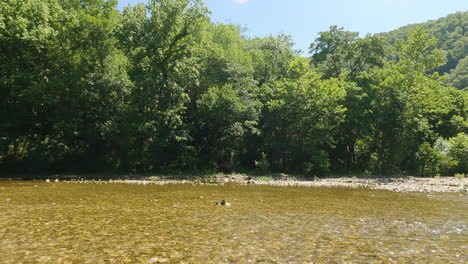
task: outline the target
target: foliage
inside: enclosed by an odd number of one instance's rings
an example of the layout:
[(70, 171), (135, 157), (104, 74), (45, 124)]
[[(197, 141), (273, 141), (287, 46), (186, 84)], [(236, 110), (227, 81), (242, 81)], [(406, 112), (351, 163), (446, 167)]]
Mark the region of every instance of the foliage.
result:
[(245, 152), (245, 144), (246, 138), (250, 135), (258, 134), (257, 124), (259, 116), (259, 103), (248, 94), (243, 94), (231, 85), (226, 85), (221, 87), (216, 86), (211, 88), (198, 100), (197, 119), (194, 130), (195, 137), (200, 154), (199, 155), (207, 160), (213, 160), (218, 168), (224, 170), (231, 170), (237, 163), (240, 155)]
[(310, 47), (311, 58), (300, 57), (290, 36), (247, 37), (240, 26), (212, 22), (201, 0), (154, 0), (117, 10), (116, 0), (1, 0), (0, 5), (0, 161), (0, 169), (21, 171), (92, 171), (115, 170), (128, 172), (200, 170), (223, 171), (294, 172), (318, 177), (332, 171), (364, 171), (391, 174), (417, 173), (424, 175), (463, 173), (467, 171), (468, 95), (466, 89), (466, 11), (423, 25), (429, 31), (413, 26), (387, 34), (362, 36), (335, 26), (321, 33)]
[(417, 154), (419, 164), (419, 174), (425, 176), (433, 176), (437, 174), (451, 175), (456, 174), (462, 174), (468, 171), (468, 137), (463, 133), (459, 133), (458, 135), (447, 140), (440, 137), (435, 143), (433, 149), (427, 141), (422, 144)]
[(447, 79), (446, 83), (450, 86), (456, 87), (456, 88), (467, 91), (468, 89), (468, 56), (465, 56), (465, 58), (461, 59), (458, 63), (456, 67), (449, 72), (451, 73), (447, 75)]
[(468, 135), (467, 135), (463, 133), (460, 133), (456, 136), (451, 138), (450, 141), (451, 146), (449, 152), (448, 151), (448, 156), (457, 162), (456, 171), (461, 173), (468, 172)]
[(313, 174), (322, 174), (328, 170), (327, 148), (333, 147), (333, 131), (343, 119), (344, 108), (340, 103), (341, 99), (345, 96), (348, 83), (335, 79), (321, 80), (321, 76), (311, 70), (307, 70), (307, 62), (299, 57), (296, 61), (292, 62), (288, 73), (289, 77), (275, 83), (273, 90), (273, 97), (267, 104), (268, 110), (265, 114), (265, 121), (263, 129), (266, 152), (272, 161), (274, 169), (306, 172), (306, 170)]
[(318, 38), (310, 46), (309, 51), (312, 55), (312, 62), (319, 70), (322, 73), (324, 78), (337, 78), (341, 75), (348, 75), (354, 80), (358, 74), (374, 67), (379, 67), (383, 66), (387, 47), (382, 37), (368, 35), (364, 38), (358, 38), (358, 33), (346, 31), (336, 26), (331, 26), (329, 31), (320, 32)]
[(256, 171), (257, 174), (265, 174), (269, 172), (270, 170), (270, 164), (267, 158), (267, 154), (263, 152), (261, 154), (261, 159), (255, 161)]
[(458, 163), (450, 158), (433, 148), (431, 146), (428, 142), (424, 142), (420, 147), (416, 155), (417, 160), (418, 164), (418, 174), (422, 176), (448, 175), (453, 171), (453, 167)]
[(271, 36), (263, 38), (255, 38), (248, 41), (248, 47), (249, 53), (252, 58), (252, 62), (255, 70), (254, 74), (254, 78), (258, 81), (260, 86), (265, 83), (279, 79), (286, 75), (290, 63), (296, 56), (296, 52), (292, 48), (294, 44), (290, 36), (280, 34), (276, 37)]
[(458, 12), (436, 20), (429, 21), (424, 23), (408, 25), (398, 29), (385, 33), (379, 34), (386, 38), (392, 44), (396, 43), (399, 40), (407, 38), (409, 33), (419, 27), (425, 28), (430, 34), (438, 40), (436, 47), (444, 52), (446, 56), (446, 62), (435, 70), (441, 74), (450, 72), (450, 70), (456, 68), (459, 61), (465, 58), (468, 52), (468, 31), (466, 31), (468, 16), (468, 11)]

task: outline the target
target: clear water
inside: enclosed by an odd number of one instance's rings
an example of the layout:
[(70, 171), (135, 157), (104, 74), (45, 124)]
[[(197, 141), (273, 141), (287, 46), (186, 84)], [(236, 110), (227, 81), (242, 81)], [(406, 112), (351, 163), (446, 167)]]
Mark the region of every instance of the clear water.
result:
[[(185, 184), (159, 185), (56, 183), (13, 181), (0, 181), (0, 263), (468, 263), (468, 196), (464, 194), (406, 194), (364, 189), (294, 187), (246, 186), (232, 184), (213, 186)], [(232, 205), (228, 207), (214, 204), (226, 198)]]

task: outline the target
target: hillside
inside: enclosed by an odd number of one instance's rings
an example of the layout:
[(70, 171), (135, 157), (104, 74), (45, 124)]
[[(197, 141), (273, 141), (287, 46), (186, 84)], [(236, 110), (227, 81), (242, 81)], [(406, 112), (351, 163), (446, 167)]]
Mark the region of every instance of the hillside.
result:
[(418, 27), (426, 28), (429, 32), (431, 34), (439, 40), (437, 48), (442, 50), (446, 53), (447, 59), (446, 64), (436, 69), (439, 73), (444, 74), (452, 72), (453, 74), (457, 74), (457, 76), (449, 76), (449, 81), (454, 80), (450, 83), (460, 89), (468, 87), (466, 76), (460, 76), (461, 73), (466, 72), (466, 70), (462, 69), (462, 65), (456, 70), (457, 66), (468, 55), (468, 11), (464, 11), (449, 15), (445, 17), (423, 23), (407, 25), (395, 30), (385, 33), (380, 34), (388, 39), (391, 45), (399, 39), (405, 39), (409, 32)]

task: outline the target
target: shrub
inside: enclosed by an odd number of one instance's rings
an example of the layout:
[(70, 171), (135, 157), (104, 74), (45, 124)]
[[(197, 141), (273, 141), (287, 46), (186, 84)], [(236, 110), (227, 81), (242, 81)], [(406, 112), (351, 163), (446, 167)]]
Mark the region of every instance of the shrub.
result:
[(429, 144), (429, 143), (425, 142), (420, 146), (419, 150), (416, 154), (416, 158), (418, 166), (418, 174), (421, 176), (433, 176), (441, 174), (450, 174), (457, 162), (446, 156), (434, 148)]
[(455, 172), (462, 173), (467, 173), (468, 171), (468, 135), (467, 135), (463, 133), (459, 133), (456, 137), (450, 138), (450, 148), (448, 154), (449, 157), (457, 162), (457, 164), (455, 167)]
[(261, 159), (257, 161), (257, 160), (255, 161), (256, 171), (257, 174), (265, 174), (269, 172), (270, 168), (270, 164), (267, 158), (267, 154), (262, 152), (261, 155)]

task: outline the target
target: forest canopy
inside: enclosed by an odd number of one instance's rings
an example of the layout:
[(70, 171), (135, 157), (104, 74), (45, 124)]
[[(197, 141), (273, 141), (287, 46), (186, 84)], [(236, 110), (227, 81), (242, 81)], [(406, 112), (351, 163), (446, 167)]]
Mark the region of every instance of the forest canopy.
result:
[(388, 33), (363, 36), (334, 25), (312, 38), (308, 57), (301, 56), (289, 35), (247, 38), (239, 26), (212, 22), (207, 9), (200, 0), (154, 0), (117, 10), (117, 0), (0, 0), (0, 166), (2, 170), (38, 172), (64, 171), (123, 171), (128, 172), (201, 170), (299, 173), (314, 176), (345, 172), (433, 176), (468, 172), (468, 84), (467, 34), (468, 12), (461, 12), (424, 24), (408, 26)]

